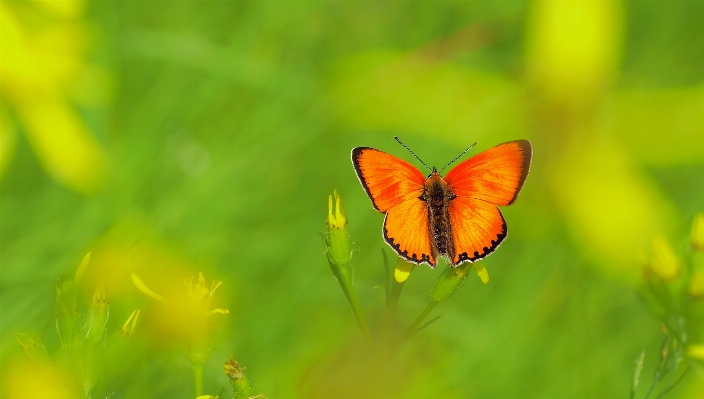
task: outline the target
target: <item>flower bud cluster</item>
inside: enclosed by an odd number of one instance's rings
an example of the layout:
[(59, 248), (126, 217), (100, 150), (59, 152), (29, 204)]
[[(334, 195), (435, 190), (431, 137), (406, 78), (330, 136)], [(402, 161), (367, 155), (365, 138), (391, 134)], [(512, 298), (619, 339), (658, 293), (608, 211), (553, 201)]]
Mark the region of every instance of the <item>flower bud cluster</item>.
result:
[(643, 281), (641, 293), (649, 308), (661, 321), (668, 337), (682, 349), (682, 354), (704, 362), (704, 213), (699, 213), (694, 218), (689, 239), (689, 245), (674, 246), (663, 236), (653, 237), (651, 253), (644, 266)]

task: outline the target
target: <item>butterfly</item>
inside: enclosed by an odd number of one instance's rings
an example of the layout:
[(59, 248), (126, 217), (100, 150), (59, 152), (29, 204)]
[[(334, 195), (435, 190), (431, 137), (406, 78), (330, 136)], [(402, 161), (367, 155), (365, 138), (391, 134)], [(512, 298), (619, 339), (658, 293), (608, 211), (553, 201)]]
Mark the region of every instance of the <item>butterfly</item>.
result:
[(532, 146), (528, 140), (512, 141), (497, 145), (462, 162), (450, 170), (443, 179), (435, 167), (431, 169), (397, 138), (395, 138), (432, 172), (427, 177), (408, 162), (386, 153), (369, 147), (357, 147), (352, 150), (351, 157), (356, 174), (376, 210), (385, 214), (382, 232), (384, 239), (399, 256), (414, 264), (426, 264), (434, 268), (439, 257), (446, 257), (452, 267), (482, 259), (494, 252), (507, 236), (507, 225), (498, 207), (512, 204), (516, 199), (528, 176), (532, 155)]

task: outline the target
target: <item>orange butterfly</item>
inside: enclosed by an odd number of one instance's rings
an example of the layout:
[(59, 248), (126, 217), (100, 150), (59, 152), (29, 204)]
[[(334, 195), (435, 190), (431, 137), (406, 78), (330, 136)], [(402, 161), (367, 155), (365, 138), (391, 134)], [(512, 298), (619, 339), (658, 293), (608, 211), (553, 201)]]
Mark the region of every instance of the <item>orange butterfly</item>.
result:
[(439, 256), (445, 256), (453, 267), (466, 262), (473, 262), (483, 258), (494, 252), (507, 235), (507, 225), (497, 205), (506, 206), (515, 201), (528, 175), (532, 154), (532, 144), (526, 140), (518, 140), (501, 144), (474, 156), (456, 166), (443, 178), (434, 167), (427, 178), (411, 164), (396, 157), (372, 148), (358, 147), (352, 150), (352, 160), (357, 176), (377, 211), (386, 213), (383, 228), (383, 237), (398, 255), (415, 264), (425, 263), (434, 268)]

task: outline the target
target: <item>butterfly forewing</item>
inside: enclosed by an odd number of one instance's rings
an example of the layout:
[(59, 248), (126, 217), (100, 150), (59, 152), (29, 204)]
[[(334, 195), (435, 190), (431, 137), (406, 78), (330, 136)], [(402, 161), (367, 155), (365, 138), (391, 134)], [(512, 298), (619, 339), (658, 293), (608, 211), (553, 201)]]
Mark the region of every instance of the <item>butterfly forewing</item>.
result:
[(445, 180), (455, 195), (459, 197), (463, 197), (480, 199), (494, 204), (503, 206), (512, 204), (516, 199), (523, 185), (528, 174), (532, 155), (532, 148), (530, 142), (526, 140), (517, 140), (498, 145), (472, 157), (456, 166), (446, 175)]
[(407, 162), (391, 155), (368, 147), (357, 147), (352, 150), (352, 161), (357, 175), (374, 206), (379, 212), (385, 212), (395, 205), (407, 200), (416, 199), (422, 194), (425, 178), (421, 172)]

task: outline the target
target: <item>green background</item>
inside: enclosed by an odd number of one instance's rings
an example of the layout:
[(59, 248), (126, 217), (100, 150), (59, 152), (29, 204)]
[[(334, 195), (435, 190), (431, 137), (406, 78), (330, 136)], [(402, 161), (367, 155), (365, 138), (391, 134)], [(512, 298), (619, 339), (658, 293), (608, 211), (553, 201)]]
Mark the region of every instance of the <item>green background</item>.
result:
[[(53, 309), (56, 281), (72, 277), (84, 253), (93, 251), (92, 269), (108, 277), (109, 332), (116, 331), (134, 308), (142, 308), (130, 373), (115, 398), (192, 398), (192, 375), (184, 346), (150, 324), (157, 312), (147, 297), (130, 285), (128, 272), (135, 271), (158, 293), (161, 275), (179, 281), (202, 270), (207, 281), (222, 280), (212, 302), (231, 314), (213, 316), (210, 357), (205, 368), (205, 391), (213, 395), (229, 385), (221, 367), (231, 350), (259, 392), (273, 398), (627, 398), (635, 357), (646, 348), (645, 383), (649, 381), (663, 334), (634, 289), (649, 246), (629, 237), (661, 229), (678, 253), (685, 253), (692, 217), (704, 208), (704, 5), (699, 2), (618, 2), (603, 17), (615, 33), (594, 46), (613, 48), (584, 90), (544, 78), (530, 66), (555, 61), (534, 48), (550, 47), (535, 31), (546, 25), (531, 2), (332, 1), (93, 1), (82, 18), (92, 42), (88, 58), (109, 72), (111, 98), (100, 108), (75, 107), (108, 156), (110, 168), (99, 191), (84, 195), (56, 182), (42, 167), (29, 141), (20, 133), (11, 162), (0, 180), (0, 302), (0, 352), (4, 370), (21, 351), (14, 338), (16, 332), (40, 333), (49, 353), (59, 353)], [(378, 330), (384, 302), (381, 248), (391, 255), (380, 234), (383, 215), (375, 212), (356, 178), (349, 157), (353, 146), (371, 146), (419, 165), (393, 138), (396, 134), (429, 165), (443, 165), (477, 140), (473, 154), (510, 139), (529, 138), (535, 147), (531, 173), (516, 204), (502, 210), (511, 232), (501, 248), (484, 262), (492, 279), (486, 286), (473, 274), (461, 291), (434, 312), (443, 318), (408, 342), (392, 361), (365, 347), (347, 302), (329, 270), (320, 233), (326, 231), (327, 198), (337, 188), (348, 215), (357, 291), (374, 331)], [(412, 274), (401, 299), (398, 318), (401, 328), (422, 311), (439, 270), (421, 266)], [(698, 366), (670, 397), (699, 398), (703, 370)], [(643, 209), (616, 221), (622, 210)], [(563, 154), (585, 154), (584, 160)]]

